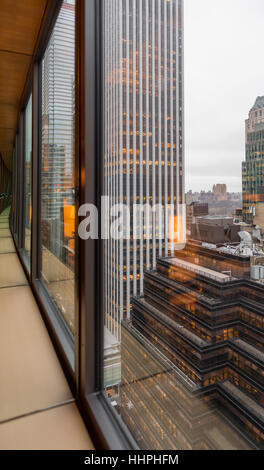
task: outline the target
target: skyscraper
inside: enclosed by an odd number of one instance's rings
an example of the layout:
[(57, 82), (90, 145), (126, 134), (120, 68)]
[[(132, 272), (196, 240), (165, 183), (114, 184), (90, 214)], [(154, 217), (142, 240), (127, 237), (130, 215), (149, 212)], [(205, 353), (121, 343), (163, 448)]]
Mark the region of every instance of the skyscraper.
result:
[[(162, 205), (174, 204), (173, 221), (170, 221), (165, 210), (164, 223), (165, 228), (175, 221), (179, 239), (185, 230), (184, 215), (184, 134), (183, 55), (183, 0), (114, 0), (104, 3), (104, 37), (105, 115), (104, 194), (109, 197), (110, 207), (116, 204), (126, 204), (132, 214), (134, 204)], [(105, 240), (105, 321), (107, 329), (120, 341), (120, 325), (122, 320), (130, 317), (132, 296), (143, 294), (143, 278), (145, 269), (155, 268), (157, 257), (169, 255), (170, 249), (168, 238), (158, 239), (156, 227), (161, 224), (154, 215), (150, 238), (134, 239), (132, 222), (130, 226), (130, 238), (123, 240)]]
[(57, 22), (50, 39), (49, 45), (44, 56), (42, 68), (42, 150), (43, 154), (42, 165), (42, 238), (43, 244), (48, 247), (55, 254), (60, 255), (64, 248), (63, 223), (63, 209), (66, 204), (74, 205), (74, 196), (73, 192), (74, 182), (74, 102), (75, 38), (74, 34), (75, 24), (75, 0), (64, 0)]
[(252, 223), (257, 204), (264, 201), (264, 96), (260, 97), (257, 97), (255, 104), (249, 113), (249, 117), (246, 121), (246, 161), (242, 163), (243, 204), (243, 218), (245, 222)]

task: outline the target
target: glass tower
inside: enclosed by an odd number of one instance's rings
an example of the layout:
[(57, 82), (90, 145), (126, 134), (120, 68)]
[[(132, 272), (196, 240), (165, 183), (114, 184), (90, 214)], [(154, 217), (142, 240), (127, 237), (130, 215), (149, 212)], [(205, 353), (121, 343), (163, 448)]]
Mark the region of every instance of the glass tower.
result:
[(242, 174), (243, 196), (243, 218), (245, 222), (252, 224), (256, 211), (256, 205), (260, 202), (264, 202), (264, 97), (258, 97), (253, 107), (250, 111), (248, 120), (246, 120), (246, 161), (242, 163)]
[[(179, 0), (114, 0), (104, 2), (104, 77), (105, 83), (104, 106), (105, 131), (104, 146), (104, 193), (109, 199), (110, 208), (116, 204), (125, 204), (133, 215), (133, 206), (137, 204), (163, 207), (167, 204), (174, 204), (173, 222), (176, 226), (175, 232), (179, 233), (185, 230), (185, 225), (182, 221), (184, 200), (184, 149), (183, 40), (183, 2)], [(158, 256), (167, 256), (172, 252), (168, 237), (157, 236), (161, 221), (155, 212), (150, 228), (151, 236), (138, 239), (133, 235), (133, 216), (130, 220), (129, 235), (125, 240), (106, 240), (104, 260), (105, 268), (105, 327), (120, 342), (122, 320), (130, 318), (132, 297), (143, 294), (143, 283), (144, 271), (155, 268)], [(166, 210), (161, 223), (167, 228), (171, 222)]]

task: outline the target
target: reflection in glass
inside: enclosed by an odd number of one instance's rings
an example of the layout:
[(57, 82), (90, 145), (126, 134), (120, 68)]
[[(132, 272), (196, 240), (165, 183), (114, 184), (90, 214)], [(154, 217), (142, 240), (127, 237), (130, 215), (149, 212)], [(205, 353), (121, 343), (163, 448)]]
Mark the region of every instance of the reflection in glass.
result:
[(75, 214), (74, 157), (74, 118), (75, 106), (74, 102), (75, 58), (75, 9), (74, 2), (64, 1), (42, 62), (42, 188), (41, 209), (42, 279), (51, 296), (70, 328), (74, 331), (74, 279), (75, 257)]
[(31, 95), (27, 104), (25, 112), (25, 150), (24, 187), (25, 195), (24, 193), (25, 203), (25, 221), (24, 219), (25, 227), (25, 235), (24, 246), (26, 254), (30, 261), (31, 241), (31, 177), (32, 155), (32, 95)]

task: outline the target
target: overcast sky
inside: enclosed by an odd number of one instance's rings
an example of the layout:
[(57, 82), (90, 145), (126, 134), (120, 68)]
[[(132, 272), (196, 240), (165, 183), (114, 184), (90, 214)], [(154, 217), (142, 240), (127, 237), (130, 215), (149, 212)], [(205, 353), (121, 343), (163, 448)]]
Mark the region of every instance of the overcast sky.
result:
[(186, 142), (186, 190), (210, 190), (214, 183), (226, 183), (229, 191), (241, 191), (241, 163), (245, 157), (245, 131), (244, 122), (258, 95), (264, 95), (264, 0), (185, 0), (185, 94), (186, 118), (185, 122)]

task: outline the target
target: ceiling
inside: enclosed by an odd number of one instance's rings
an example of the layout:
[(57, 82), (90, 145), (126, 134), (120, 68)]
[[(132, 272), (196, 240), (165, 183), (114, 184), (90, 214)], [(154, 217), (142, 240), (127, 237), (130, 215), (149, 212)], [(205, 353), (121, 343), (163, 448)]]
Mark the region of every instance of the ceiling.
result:
[(0, 0), (0, 152), (8, 168), (12, 170), (12, 151), (20, 103), (26, 81), (27, 76), (42, 20), (46, 8), (47, 0)]

